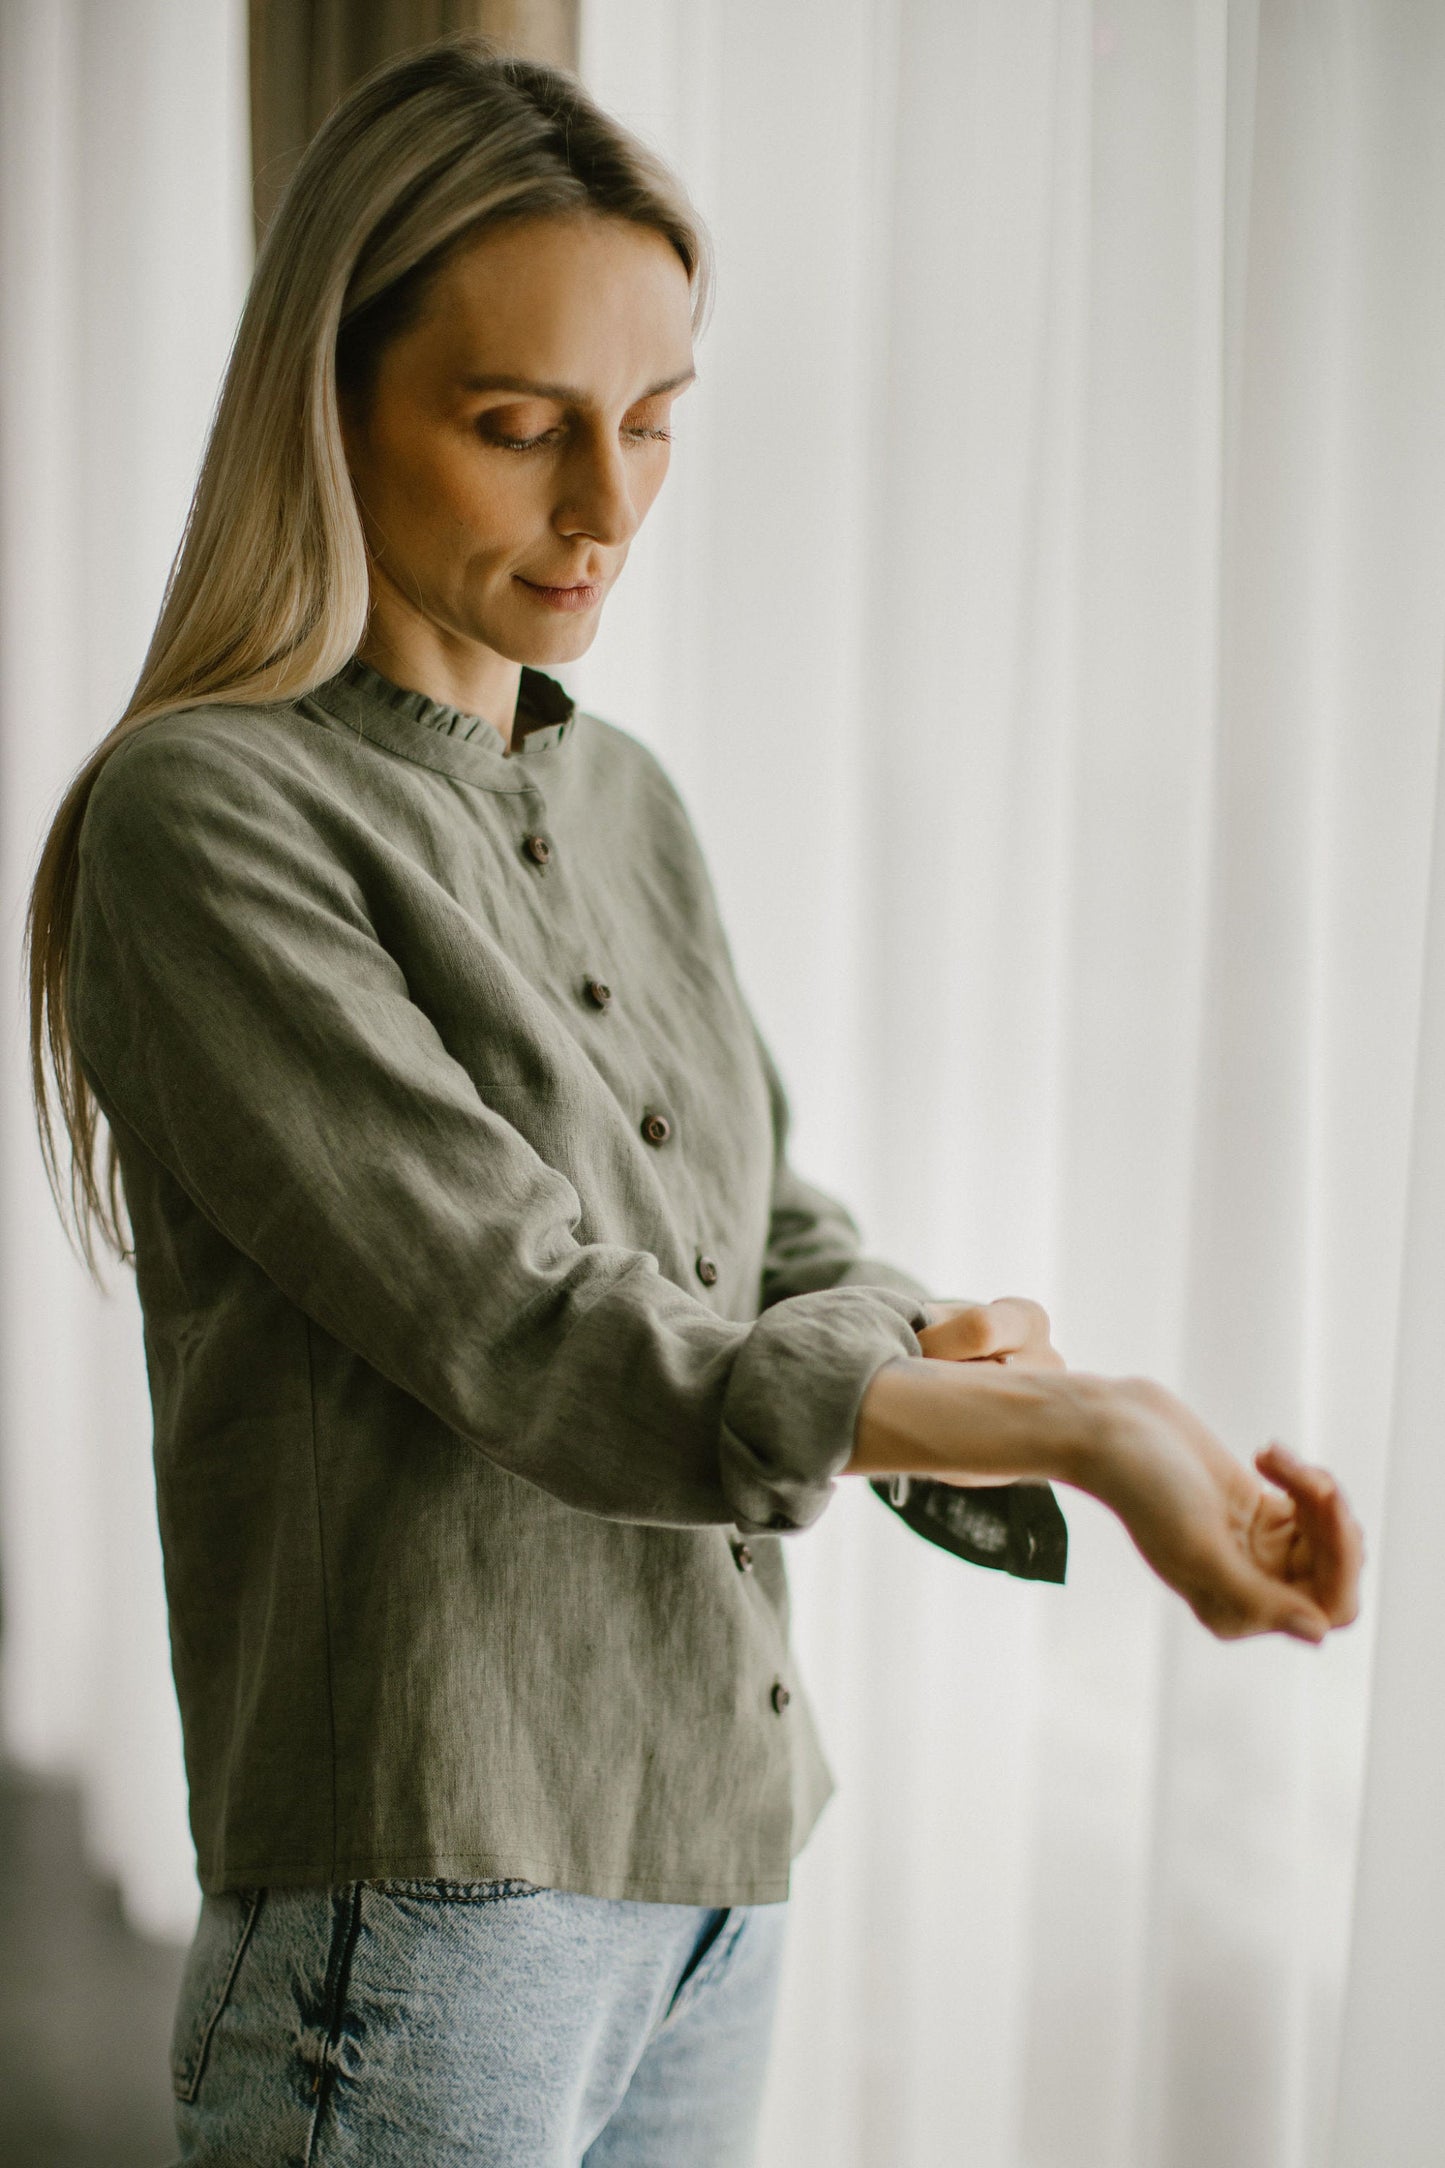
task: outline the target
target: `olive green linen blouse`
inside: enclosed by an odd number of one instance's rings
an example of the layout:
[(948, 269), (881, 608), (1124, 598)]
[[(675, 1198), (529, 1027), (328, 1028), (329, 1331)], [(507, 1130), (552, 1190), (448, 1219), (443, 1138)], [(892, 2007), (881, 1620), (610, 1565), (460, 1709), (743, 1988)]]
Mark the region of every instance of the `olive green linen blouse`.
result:
[(782, 1535), (816, 1521), (851, 1450), (858, 1402), (879, 1365), (919, 1351), (927, 1294), (908, 1274), (861, 1256), (856, 1222), (788, 1165), (786, 1096), (737, 980), (700, 848), (679, 795), (651, 751), (524, 668), (514, 738), (353, 661), (312, 694), (285, 703), (170, 711), (123, 740), (103, 765), (84, 816), (67, 1007), (75, 1048), (117, 1141), (142, 1310), (172, 1650), (201, 1887), (508, 1876), (601, 1896), (705, 1904), (775, 1901), (833, 1785), (791, 1657)]

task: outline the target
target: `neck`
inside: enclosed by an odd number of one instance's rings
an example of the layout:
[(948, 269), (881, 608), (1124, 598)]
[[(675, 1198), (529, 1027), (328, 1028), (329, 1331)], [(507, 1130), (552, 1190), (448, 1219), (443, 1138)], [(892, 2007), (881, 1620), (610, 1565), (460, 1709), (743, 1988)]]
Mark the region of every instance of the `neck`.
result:
[(484, 718), (496, 729), (505, 747), (512, 745), (522, 665), (475, 641), (450, 633), (410, 612), (399, 613), (384, 607), (380, 593), (374, 599), (365, 635), (357, 651), (360, 659), (397, 684), (421, 692), (440, 703)]

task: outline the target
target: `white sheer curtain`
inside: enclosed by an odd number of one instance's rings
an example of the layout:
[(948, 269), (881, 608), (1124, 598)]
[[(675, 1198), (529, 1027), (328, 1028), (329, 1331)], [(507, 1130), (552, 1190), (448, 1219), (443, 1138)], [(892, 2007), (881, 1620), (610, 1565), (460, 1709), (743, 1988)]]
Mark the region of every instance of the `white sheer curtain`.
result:
[(0, 1588), (0, 1693), (4, 1751), (33, 1768), (79, 1775), (92, 1857), (119, 1879), (131, 1918), (157, 1934), (189, 1934), (197, 1903), (169, 1661), (149, 1453), (149, 1408), (134, 1279), (113, 1267), (101, 1296), (68, 1249), (45, 1185), (29, 1103), (18, 975), (24, 904), (42, 834), (77, 763), (125, 705), (150, 635), (251, 262), (244, 0), (0, 0), (0, 890), (4, 919), (4, 1064), (0, 1074)]
[[(1421, 0), (1133, 0), (587, 0), (583, 76), (683, 169), (721, 245), (719, 300), (679, 422), (673, 473), (572, 689), (662, 751), (704, 835), (744, 978), (793, 1091), (797, 1163), (854, 1203), (871, 1244), (950, 1294), (1036, 1293), (1076, 1366), (1164, 1377), (1244, 1456), (1273, 1434), (1340, 1473), (1371, 1543), (1361, 1622), (1325, 1645), (1215, 1643), (1148, 1574), (1117, 1522), (1073, 1490), (1067, 1587), (1006, 1581), (928, 1550), (854, 1485), (790, 1552), (802, 1659), (842, 1787), (802, 1860), (761, 2168), (1432, 2168), (1444, 2151), (1445, 1635), (1435, 1544), (1445, 1265), (1445, 827), (1433, 845), (1445, 658), (1445, 17)], [(117, 709), (144, 644), (246, 271), (240, 5), (8, 5), (4, 14), (0, 748), (7, 927), (57, 785)], [(10, 1752), (84, 1773), (96, 1854), (120, 1874), (136, 1918), (182, 1931), (194, 1908), (164, 1650), (134, 1295), (91, 1299), (48, 1214), (22, 1096), (18, 1012), (4, 1078), (3, 1717)]]
[[(1434, 1082), (1416, 1065), (1445, 643), (1445, 15), (1410, 4), (829, 0), (827, 5), (590, 0), (582, 66), (592, 87), (683, 166), (719, 238), (721, 287), (667, 489), (578, 681), (591, 705), (646, 732), (670, 760), (709, 845), (741, 967), (794, 1094), (799, 1162), (855, 1202), (871, 1243), (949, 1294), (1037, 1294), (1076, 1366), (1154, 1373), (1184, 1392), (1243, 1458), (1272, 1434), (1337, 1470), (1369, 1532), (1365, 1616), (1325, 1646), (1217, 1643), (1149, 1576), (1117, 1522), (1072, 1490), (1067, 1588), (1010, 1583), (929, 1551), (853, 1489), (791, 1553), (802, 1652), (842, 1787), (797, 1872), (794, 1935), (767, 2127), (769, 2168), (1392, 2168), (1445, 2159), (1440, 1972), (1445, 1656), (1431, 1498), (1439, 1496), (1443, 938), (1432, 953)], [(1375, 1633), (1381, 1632), (1353, 1993), (1341, 2032)]]

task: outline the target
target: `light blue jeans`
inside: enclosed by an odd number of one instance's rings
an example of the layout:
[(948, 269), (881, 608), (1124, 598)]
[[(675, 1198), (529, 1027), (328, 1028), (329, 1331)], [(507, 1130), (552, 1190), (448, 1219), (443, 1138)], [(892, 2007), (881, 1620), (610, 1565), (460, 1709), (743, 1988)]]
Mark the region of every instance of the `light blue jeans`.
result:
[(181, 1988), (170, 2055), (181, 2163), (217, 2168), (619, 2168), (745, 2168), (751, 2164), (776, 1997), (787, 1904), (715, 1908), (603, 1899), (510, 1880), (477, 1882), (370, 1881), (334, 1888), (248, 1890), (204, 1897)]

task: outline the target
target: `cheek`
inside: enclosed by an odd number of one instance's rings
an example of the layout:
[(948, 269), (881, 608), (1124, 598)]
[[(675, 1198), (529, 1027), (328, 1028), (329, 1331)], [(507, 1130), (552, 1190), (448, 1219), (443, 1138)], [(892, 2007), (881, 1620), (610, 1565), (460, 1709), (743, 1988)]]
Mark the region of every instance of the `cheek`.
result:
[(483, 458), (467, 446), (445, 448), (416, 473), (412, 493), (412, 517), (432, 521), (440, 532), (448, 531), (476, 548), (506, 549), (510, 544), (530, 541), (545, 516), (545, 502), (539, 470), (523, 461), (509, 462), (501, 455)]
[(656, 459), (648, 463), (648, 470), (634, 491), (634, 501), (640, 517), (646, 514), (658, 495), (667, 476), (670, 460), (668, 448), (664, 447)]
[(477, 487), (477, 461), (466, 441), (407, 412), (385, 417), (390, 426), (375, 427), (368, 449), (368, 496), (384, 522), (394, 530), (402, 522), (412, 531), (440, 522), (446, 526), (473, 507), (484, 516), (488, 494)]

